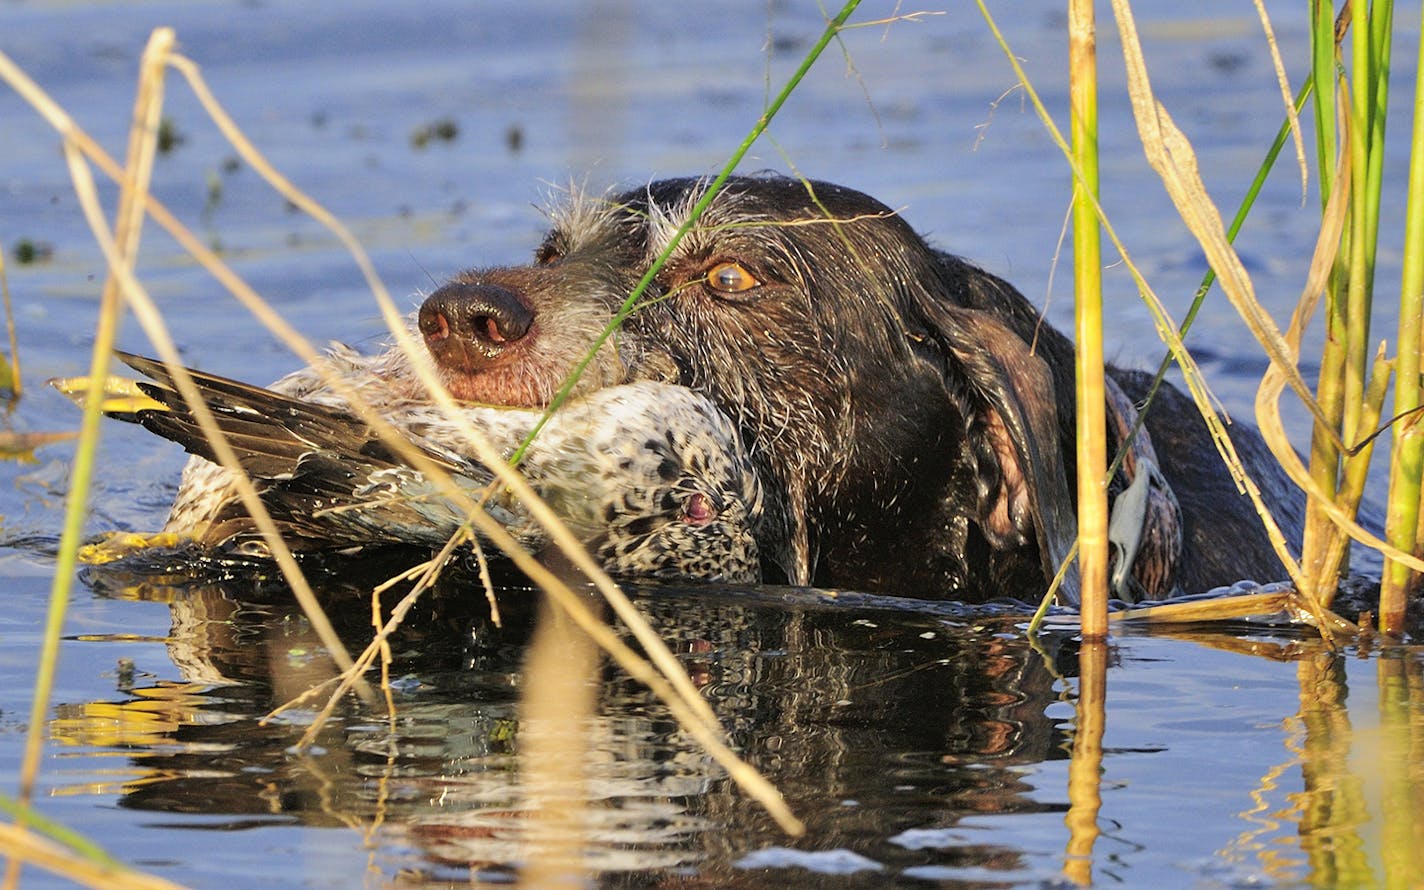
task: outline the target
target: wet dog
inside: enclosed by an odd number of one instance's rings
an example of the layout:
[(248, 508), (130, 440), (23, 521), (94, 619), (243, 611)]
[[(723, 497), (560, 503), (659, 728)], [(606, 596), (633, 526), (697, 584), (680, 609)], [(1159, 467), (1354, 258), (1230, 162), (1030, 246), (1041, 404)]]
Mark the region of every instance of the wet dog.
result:
[[(760, 550), (774, 579), (900, 594), (978, 600), (1002, 595), (1037, 597), (1075, 541), (1073, 347), (1010, 284), (926, 243), (895, 212), (864, 194), (826, 183), (760, 175), (732, 179), (677, 246), (617, 335), (593, 356), (577, 386), (585, 391), (643, 378), (680, 384), (706, 394), (738, 425), (768, 496)], [(560, 212), (531, 264), (462, 273), (424, 300), (417, 323), (450, 391), (460, 399), (528, 406), (544, 404), (686, 220), (709, 183), (676, 178), (601, 199), (576, 198)], [(1252, 578), (1275, 579), (1283, 573), (1249, 501), (1229, 477), (1192, 403), (1169, 386), (1151, 407), (1113, 489), (1117, 592), (1129, 598), (1157, 598)], [(1302, 503), (1255, 432), (1236, 424), (1231, 437), (1285, 529), (1298, 531)], [(1123, 441), (1150, 379), (1141, 373), (1109, 369), (1109, 442)]]

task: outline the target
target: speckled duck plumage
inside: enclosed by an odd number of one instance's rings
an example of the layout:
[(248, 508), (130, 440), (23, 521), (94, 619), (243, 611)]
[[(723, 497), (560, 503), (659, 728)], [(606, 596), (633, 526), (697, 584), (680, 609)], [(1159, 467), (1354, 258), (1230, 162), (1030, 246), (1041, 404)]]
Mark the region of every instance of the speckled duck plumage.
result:
[[(683, 387), (645, 381), (595, 390), (568, 403), (552, 416), (524, 456), (519, 469), (608, 571), (619, 576), (747, 582), (760, 578), (756, 532), (763, 515), (763, 493), (734, 425), (704, 397)], [(388, 544), (441, 547), (467, 518), (460, 506), (402, 458), (357, 416), (329, 380), (339, 379), (470, 494), (483, 489), (492, 479), (451, 417), (419, 392), (406, 368), (387, 367), (402, 360), (396, 349), (370, 357), (336, 346), (317, 365), (294, 372), (265, 389), (194, 371), (194, 380), (288, 543), (296, 550), (330, 550)], [(194, 456), (186, 467), (165, 530), (191, 536), (200, 545), (261, 553), (265, 545), (237, 495), (232, 472), (222, 467), (161, 362), (121, 353), (121, 359), (148, 378), (138, 388), (163, 406), (116, 414), (183, 445)], [(542, 415), (538, 410), (466, 404), (462, 418), (480, 430), (503, 456), (511, 455)], [(486, 506), (526, 547), (537, 550), (547, 538), (520, 502), (503, 492)]]

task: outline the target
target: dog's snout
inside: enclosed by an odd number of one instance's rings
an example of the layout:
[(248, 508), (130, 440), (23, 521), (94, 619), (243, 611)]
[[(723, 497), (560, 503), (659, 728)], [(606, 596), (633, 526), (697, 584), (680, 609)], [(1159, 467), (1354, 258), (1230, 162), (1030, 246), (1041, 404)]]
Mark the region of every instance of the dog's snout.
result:
[(419, 328), (432, 352), (439, 361), (470, 370), (496, 358), (512, 343), (520, 340), (528, 334), (534, 322), (534, 314), (516, 292), (497, 285), (454, 283), (441, 287), (425, 300), (419, 311)]

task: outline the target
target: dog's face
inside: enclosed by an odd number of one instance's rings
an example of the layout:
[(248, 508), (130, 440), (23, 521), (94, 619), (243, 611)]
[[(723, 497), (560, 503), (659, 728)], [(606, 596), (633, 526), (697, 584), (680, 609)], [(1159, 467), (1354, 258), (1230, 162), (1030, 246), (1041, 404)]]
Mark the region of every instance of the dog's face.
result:
[[(1066, 550), (1061, 506), (1070, 506), (1060, 454), (1060, 422), (1052, 373), (1027, 345), (1037, 318), (1024, 300), (1000, 281), (929, 248), (891, 209), (858, 192), (827, 184), (772, 177), (733, 178), (674, 250), (623, 328), (591, 361), (579, 386), (590, 389), (637, 378), (672, 380), (706, 393), (738, 424), (765, 480), (774, 531), (765, 550), (795, 582), (867, 584), (876, 561), (895, 557), (882, 546), (922, 534), (938, 562), (932, 575), (970, 586), (988, 572), (996, 583), (1042, 573), (1047, 560)], [(580, 199), (560, 213), (531, 266), (466, 273), (428, 298), (420, 313), (420, 328), (453, 394), (463, 399), (529, 405), (545, 403), (690, 214), (707, 187), (705, 179), (663, 180), (605, 201)]]

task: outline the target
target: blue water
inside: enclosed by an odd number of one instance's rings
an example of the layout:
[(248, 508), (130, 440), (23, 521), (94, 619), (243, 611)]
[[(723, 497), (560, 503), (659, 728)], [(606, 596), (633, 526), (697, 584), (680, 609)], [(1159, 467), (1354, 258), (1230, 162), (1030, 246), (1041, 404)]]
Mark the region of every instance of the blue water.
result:
[[(230, 112), (279, 169), (351, 225), (402, 306), (462, 267), (525, 260), (545, 224), (538, 207), (571, 183), (596, 189), (718, 168), (819, 33), (823, 15), (814, 3), (461, 4), (159, 2), (0, 4), (0, 47), (113, 153), (122, 154), (138, 56), (152, 27), (169, 24)], [(591, 728), (592, 865), (606, 885), (926, 886), (1033, 886), (1062, 880), (1077, 664), (1072, 639), (1050, 637), (1036, 653), (1012, 619), (836, 607), (703, 590), (640, 597), (747, 758), (765, 771), (810, 830), (788, 839), (681, 733), (646, 691), (610, 668)], [(77, 590), (68, 616), (36, 804), (42, 814), (86, 833), (128, 864), (190, 886), (344, 886), (505, 880), (520, 822), (513, 759), (521, 635), (487, 628), (467, 587), (422, 607), (397, 645), (399, 725), (360, 705), (341, 711), (310, 756), (293, 751), (309, 712), (261, 725), (258, 718), (321, 675), (325, 661), (282, 591), (235, 582), (180, 590), (113, 577)], [(1330, 656), (1308, 633), (1235, 627), (1172, 636), (1123, 631), (1114, 637), (1093, 874), (1103, 885), (1208, 887), (1418, 883), (1420, 863), (1382, 853), (1389, 832), (1418, 832), (1419, 777), (1388, 758), (1418, 742), (1424, 679), (1417, 648)], [(946, 14), (853, 30), (830, 50), (744, 164), (843, 182), (880, 197), (941, 245), (1009, 278), (1061, 325), (1070, 309), (1069, 269), (1054, 264), (1069, 193), (1066, 170), (974, 8), (955, 3)], [(360, 273), (327, 233), (293, 212), (233, 155), (175, 75), (166, 108), (183, 141), (157, 164), (154, 192), (313, 342), (380, 343), (384, 330)], [(0, 88), (0, 242), (42, 244), (46, 262), (8, 266), (27, 395), (6, 419), (16, 431), (73, 430), (77, 413), (41, 381), (86, 368), (104, 265), (77, 207), (53, 132), (11, 92)], [(1206, 181), (1228, 215), (1282, 117), (1255, 13), (1244, 3), (1137, 5), (1158, 94), (1197, 145)], [(0, 793), (14, 790), (72, 448), (57, 444), (0, 465), (0, 671)], [(1103, 203), (1149, 278), (1178, 318), (1204, 269), (1201, 257), (1142, 159), (1107, 33), (1103, 34)], [(155, 227), (147, 229), (140, 273), (191, 364), (261, 384), (292, 368), (294, 359)], [(1239, 245), (1262, 301), (1284, 321), (1301, 288), (1318, 223), (1318, 197), (1287, 167), (1272, 182)], [(91, 531), (160, 525), (182, 456), (135, 427), (107, 427)], [(1246, 419), (1263, 362), (1231, 308), (1213, 303), (1190, 339), (1226, 409)], [(1062, 126), (1065, 23), (1057, 6), (992, 3), (1003, 29)], [(1146, 366), (1160, 353), (1150, 321), (1122, 267), (1111, 267), (1110, 341), (1118, 363)], [(1291, 76), (1304, 71), (1304, 21), (1297, 4), (1270, 4)], [(1398, 281), (1400, 185), (1385, 197), (1380, 281)], [(364, 591), (331, 589), (349, 643), (367, 634)], [(414, 132), (444, 118), (457, 123), (455, 139), (413, 146)], [(1418, 26), (1402, 12), (1396, 62), (1412, 59)], [(1385, 159), (1387, 181), (1402, 184), (1408, 159), (1402, 147)], [(136, 323), (127, 323), (123, 348), (152, 352)], [(62, 880), (27, 867), (22, 886), (59, 886)], [(1391, 140), (1403, 147), (1409, 123), (1402, 102)], [(1404, 704), (1382, 708), (1380, 689), (1403, 689)]]

